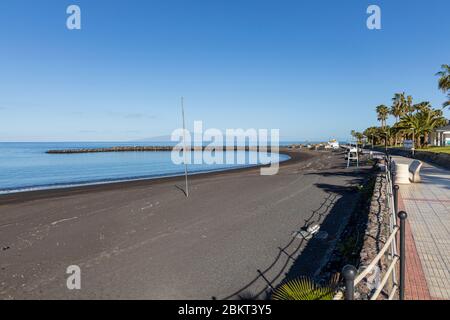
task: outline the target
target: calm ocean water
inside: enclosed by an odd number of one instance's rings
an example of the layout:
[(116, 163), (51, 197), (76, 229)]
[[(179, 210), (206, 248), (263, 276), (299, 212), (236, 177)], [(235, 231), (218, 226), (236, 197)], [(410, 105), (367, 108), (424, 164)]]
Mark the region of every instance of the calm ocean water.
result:
[[(0, 143), (0, 194), (32, 190), (58, 188), (71, 186), (150, 178), (180, 175), (184, 174), (184, 166), (174, 164), (171, 160), (171, 152), (128, 152), (106, 153), (69, 154), (46, 154), (46, 150), (55, 149), (93, 148), (120, 146), (155, 145), (167, 145), (171, 143), (119, 143), (115, 142), (107, 143), (85, 142), (81, 143), (71, 142), (69, 143)], [(203, 164), (199, 165), (193, 164), (188, 166), (190, 173), (196, 173), (230, 169), (249, 166), (248, 161), (249, 152), (238, 151), (246, 155), (246, 165), (240, 165), (217, 164), (211, 165)], [(280, 155), (280, 162), (290, 159), (285, 155)]]

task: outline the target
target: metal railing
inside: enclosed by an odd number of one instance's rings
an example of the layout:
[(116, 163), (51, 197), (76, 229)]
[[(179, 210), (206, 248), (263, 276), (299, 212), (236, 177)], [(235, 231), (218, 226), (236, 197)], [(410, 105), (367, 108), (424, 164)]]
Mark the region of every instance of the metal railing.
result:
[[(345, 266), (342, 271), (345, 281), (345, 300), (354, 300), (355, 286), (363, 280), (374, 268), (380, 261), (389, 249), (389, 257), (390, 263), (382, 279), (375, 290), (370, 297), (370, 300), (376, 300), (385, 287), (392, 275), (392, 287), (388, 295), (388, 300), (395, 299), (397, 290), (399, 291), (399, 299), (404, 301), (405, 267), (405, 224), (407, 216), (406, 211), (398, 212), (398, 198), (399, 186), (394, 184), (394, 178), (395, 174), (392, 169), (392, 159), (386, 156), (385, 161), (386, 196), (387, 198), (386, 204), (389, 211), (389, 237), (383, 247), (369, 265), (363, 271), (358, 274), (358, 270), (354, 266), (350, 265)], [(400, 236), (400, 256), (397, 251), (397, 239), (398, 233)], [(396, 267), (398, 262), (400, 262), (400, 270), (399, 279), (397, 279), (397, 274)], [(397, 225), (397, 216), (400, 221), (400, 226)]]

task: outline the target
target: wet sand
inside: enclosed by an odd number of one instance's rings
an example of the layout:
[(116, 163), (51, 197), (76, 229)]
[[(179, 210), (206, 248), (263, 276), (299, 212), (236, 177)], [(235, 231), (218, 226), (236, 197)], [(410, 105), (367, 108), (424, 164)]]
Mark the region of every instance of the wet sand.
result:
[[(324, 262), (325, 257), (347, 216), (355, 199), (349, 186), (361, 180), (363, 169), (345, 169), (342, 155), (329, 152), (292, 151), (290, 160), (282, 163), (278, 174), (274, 176), (260, 176), (258, 167), (191, 176), (190, 198), (186, 198), (183, 191), (184, 177), (137, 181), (64, 189), (29, 192), (0, 196), (0, 299), (187, 299), (236, 298), (240, 295), (262, 296), (257, 294), (294, 274), (313, 274)], [(309, 242), (293, 237), (293, 233), (311, 223), (320, 223), (329, 236), (326, 240)], [(77, 264), (81, 268), (82, 290), (68, 290), (66, 286), (66, 267)]]

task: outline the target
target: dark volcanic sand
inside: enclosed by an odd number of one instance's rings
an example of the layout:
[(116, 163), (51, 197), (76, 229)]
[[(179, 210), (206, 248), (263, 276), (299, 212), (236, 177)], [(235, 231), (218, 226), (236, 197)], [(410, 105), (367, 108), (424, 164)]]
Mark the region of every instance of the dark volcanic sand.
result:
[[(274, 176), (261, 176), (257, 168), (198, 175), (191, 178), (190, 198), (186, 198), (182, 190), (185, 181), (182, 177), (121, 183), (48, 191), (41, 191), (0, 196), (0, 299), (108, 299), (112, 298), (161, 299), (222, 299), (236, 293), (246, 296), (260, 292), (269, 286), (265, 278), (274, 286), (288, 276), (313, 273), (323, 264), (325, 253), (330, 247), (336, 234), (350, 212), (356, 197), (349, 187), (361, 178), (363, 169), (344, 169), (343, 156), (328, 152), (291, 152), (291, 160), (283, 163), (278, 174)], [(329, 233), (328, 239), (308, 242), (292, 237), (311, 216), (322, 224), (321, 230)], [(66, 286), (66, 267), (77, 264), (81, 269), (81, 290), (68, 290)], [(265, 274), (259, 277), (258, 269)]]

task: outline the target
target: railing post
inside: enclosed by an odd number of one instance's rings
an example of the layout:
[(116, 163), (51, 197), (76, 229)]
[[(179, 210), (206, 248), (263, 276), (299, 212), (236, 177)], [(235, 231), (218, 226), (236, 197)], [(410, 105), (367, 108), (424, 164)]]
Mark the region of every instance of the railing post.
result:
[(344, 276), (346, 289), (345, 292), (345, 300), (354, 300), (354, 282), (356, 277), (357, 271), (357, 270), (354, 266), (350, 265), (346, 265), (343, 269), (342, 272), (343, 276)]
[(392, 164), (392, 156), (389, 156), (389, 169), (391, 173), (393, 171)]
[(399, 213), (398, 212), (398, 199), (399, 187), (398, 185), (394, 185), (393, 191), (394, 203), (395, 214)]
[(405, 265), (406, 260), (405, 253), (405, 225), (407, 217), (407, 213), (403, 211), (402, 211), (398, 213), (398, 216), (400, 220), (400, 277), (399, 292), (400, 300), (404, 300), (405, 292), (405, 269), (406, 263)]

